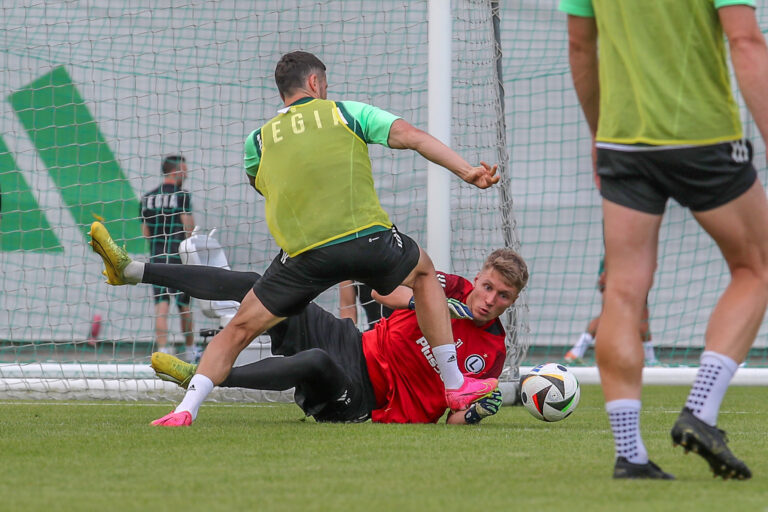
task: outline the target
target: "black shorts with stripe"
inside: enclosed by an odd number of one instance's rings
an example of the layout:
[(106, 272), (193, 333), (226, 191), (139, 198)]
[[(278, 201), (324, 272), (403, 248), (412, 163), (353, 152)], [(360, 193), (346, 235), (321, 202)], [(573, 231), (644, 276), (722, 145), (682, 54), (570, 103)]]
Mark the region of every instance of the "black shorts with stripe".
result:
[(753, 148), (748, 140), (741, 140), (703, 146), (677, 147), (630, 146), (618, 147), (597, 144), (597, 172), (600, 178), (600, 192), (603, 198), (611, 202), (642, 212), (659, 215), (664, 213), (667, 200), (672, 197), (682, 206), (698, 212), (714, 209), (739, 197), (753, 185), (757, 178), (757, 174), (752, 164)]
[(345, 280), (354, 280), (364, 283), (383, 295), (387, 295), (396, 289), (416, 266), (420, 255), (419, 247), (411, 238), (400, 233), (393, 225), (391, 229), (373, 233), (356, 239), (307, 251), (291, 258), (281, 251), (260, 279), (253, 286), (254, 293), (271, 313), (279, 317), (286, 317), (300, 313), (306, 305), (327, 289)]

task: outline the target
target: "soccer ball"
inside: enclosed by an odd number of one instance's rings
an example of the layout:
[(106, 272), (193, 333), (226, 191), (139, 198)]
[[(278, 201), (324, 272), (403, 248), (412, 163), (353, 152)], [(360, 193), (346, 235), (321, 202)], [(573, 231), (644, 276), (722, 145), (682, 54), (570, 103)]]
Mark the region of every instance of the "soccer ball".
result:
[(575, 376), (565, 366), (554, 363), (546, 363), (533, 368), (530, 373), (523, 378), (521, 386), (521, 400), (526, 409), (537, 419), (550, 422), (560, 421), (570, 415), (578, 405), (580, 397), (580, 386)]

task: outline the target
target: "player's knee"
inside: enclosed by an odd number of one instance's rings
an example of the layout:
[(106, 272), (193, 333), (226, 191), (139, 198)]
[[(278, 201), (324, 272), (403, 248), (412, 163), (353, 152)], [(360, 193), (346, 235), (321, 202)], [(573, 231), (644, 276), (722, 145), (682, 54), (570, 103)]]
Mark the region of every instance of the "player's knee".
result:
[(319, 379), (324, 379), (333, 374), (336, 369), (336, 365), (330, 356), (325, 350), (317, 348), (313, 348), (298, 353), (292, 356), (293, 362), (300, 367), (303, 374), (310, 380)]
[(615, 272), (607, 276), (606, 290), (604, 293), (606, 298), (612, 296), (616, 299), (634, 304), (640, 304), (643, 308), (646, 303), (646, 299), (653, 284), (653, 279), (656, 267), (655, 263), (649, 265), (647, 269), (635, 269), (630, 272)]
[(253, 331), (246, 322), (236, 321), (238, 317), (235, 317), (218, 336), (223, 342), (232, 347), (241, 350), (248, 346), (257, 334), (254, 334)]
[(768, 289), (768, 266), (760, 264), (756, 265), (731, 265), (731, 273), (732, 279), (748, 279), (751, 281), (758, 281), (764, 288)]
[(611, 283), (607, 288), (604, 297), (606, 304), (614, 306), (619, 306), (623, 308), (629, 308), (638, 312), (638, 319), (640, 318), (640, 314), (644, 308), (646, 303), (646, 298), (652, 284), (652, 280), (644, 282), (629, 280), (617, 280), (617, 283)]
[[(764, 286), (768, 287), (768, 242), (758, 247), (756, 247), (751, 251), (744, 251), (738, 258), (734, 257), (728, 258), (728, 263), (731, 274), (734, 279), (741, 278), (760, 281)], [(765, 249), (761, 246), (766, 245)]]

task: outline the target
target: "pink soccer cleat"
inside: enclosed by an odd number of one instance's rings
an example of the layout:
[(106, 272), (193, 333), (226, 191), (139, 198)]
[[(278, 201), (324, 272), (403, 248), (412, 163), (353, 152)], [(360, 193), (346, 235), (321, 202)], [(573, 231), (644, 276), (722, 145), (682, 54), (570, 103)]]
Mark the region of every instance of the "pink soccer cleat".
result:
[(175, 427), (190, 426), (193, 421), (191, 415), (188, 411), (177, 412), (172, 412), (162, 417), (151, 422), (151, 425), (156, 426)]
[(454, 411), (467, 409), (472, 403), (479, 399), (492, 393), (498, 387), (498, 379), (494, 378), (482, 379), (476, 379), (465, 376), (463, 385), (457, 389), (446, 389), (446, 400), (449, 408)]

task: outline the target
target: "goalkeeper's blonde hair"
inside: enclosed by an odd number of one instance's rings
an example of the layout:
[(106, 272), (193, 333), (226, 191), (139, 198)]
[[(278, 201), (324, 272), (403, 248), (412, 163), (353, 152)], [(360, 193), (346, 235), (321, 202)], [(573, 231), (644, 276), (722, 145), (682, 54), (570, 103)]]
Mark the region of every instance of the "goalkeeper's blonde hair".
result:
[(483, 271), (490, 269), (496, 270), (507, 284), (514, 287), (519, 291), (525, 287), (528, 281), (529, 275), (526, 263), (523, 259), (517, 252), (510, 248), (501, 248), (492, 252), (486, 259), (482, 268)]

